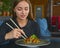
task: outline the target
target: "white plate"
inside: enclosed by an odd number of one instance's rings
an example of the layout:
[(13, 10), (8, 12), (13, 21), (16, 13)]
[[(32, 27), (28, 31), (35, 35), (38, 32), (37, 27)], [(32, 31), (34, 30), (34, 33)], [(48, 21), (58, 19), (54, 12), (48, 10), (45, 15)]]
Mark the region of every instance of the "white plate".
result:
[(50, 44), (50, 42), (46, 40), (41, 40), (41, 42), (37, 44), (32, 44), (34, 43), (30, 44), (25, 44), (23, 41), (23, 39), (19, 39), (21, 40), (17, 40), (15, 43), (20, 46), (32, 47), (35, 47), (48, 45)]

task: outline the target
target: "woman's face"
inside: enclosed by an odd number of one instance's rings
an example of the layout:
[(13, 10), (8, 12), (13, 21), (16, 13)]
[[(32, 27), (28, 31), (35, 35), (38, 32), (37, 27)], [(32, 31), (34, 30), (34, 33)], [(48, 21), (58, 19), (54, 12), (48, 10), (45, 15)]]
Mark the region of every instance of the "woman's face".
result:
[(29, 4), (25, 1), (21, 1), (21, 3), (20, 1), (14, 9), (15, 14), (16, 12), (17, 18), (22, 20), (26, 19), (29, 13)]

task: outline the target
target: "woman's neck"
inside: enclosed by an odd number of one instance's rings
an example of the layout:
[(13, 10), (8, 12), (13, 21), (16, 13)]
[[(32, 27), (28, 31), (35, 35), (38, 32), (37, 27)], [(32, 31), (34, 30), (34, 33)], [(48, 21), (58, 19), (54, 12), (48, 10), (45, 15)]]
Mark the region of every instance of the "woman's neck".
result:
[(17, 19), (17, 21), (20, 27), (22, 27), (26, 26), (26, 25), (28, 21), (28, 19), (23, 20)]

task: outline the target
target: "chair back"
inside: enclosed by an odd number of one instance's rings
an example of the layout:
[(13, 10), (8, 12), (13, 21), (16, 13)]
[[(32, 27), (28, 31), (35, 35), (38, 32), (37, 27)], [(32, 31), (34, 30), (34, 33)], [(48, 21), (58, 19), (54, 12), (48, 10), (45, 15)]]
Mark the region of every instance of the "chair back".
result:
[(1, 25), (3, 22), (4, 21), (0, 21), (0, 27)]

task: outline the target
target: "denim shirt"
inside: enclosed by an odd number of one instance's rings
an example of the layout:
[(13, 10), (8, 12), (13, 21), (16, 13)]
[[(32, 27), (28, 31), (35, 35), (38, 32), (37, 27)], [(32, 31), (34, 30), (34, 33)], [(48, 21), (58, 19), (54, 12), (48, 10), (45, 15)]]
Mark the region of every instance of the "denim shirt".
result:
[(44, 39), (50, 40), (51, 34), (51, 33), (48, 29), (48, 27), (47, 20), (44, 18), (39, 19), (41, 18), (37, 18), (36, 21), (39, 25), (40, 29), (41, 36), (44, 37), (46, 38)]

